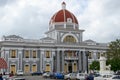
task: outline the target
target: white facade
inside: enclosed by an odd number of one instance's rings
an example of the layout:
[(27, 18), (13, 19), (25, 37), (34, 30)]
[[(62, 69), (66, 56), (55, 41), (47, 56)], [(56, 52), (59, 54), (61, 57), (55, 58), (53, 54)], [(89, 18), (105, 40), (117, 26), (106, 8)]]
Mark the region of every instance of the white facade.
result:
[[(95, 60), (98, 60), (101, 52), (105, 52), (108, 48), (106, 42), (105, 44), (101, 43), (98, 43), (94, 41), (90, 40), (83, 41), (83, 34), (84, 30), (80, 29), (79, 30), (79, 25), (75, 16), (71, 13), (65, 8), (66, 4), (62, 2), (62, 7), (64, 8), (57, 13), (51, 18), (49, 26), (49, 30), (46, 33), (47, 37), (37, 40), (25, 39), (19, 36), (14, 35), (4, 36), (2, 37), (2, 41), (0, 41), (0, 49), (1, 51), (0, 56), (5, 59), (8, 65), (8, 69), (7, 70), (5, 70), (9, 72), (14, 71), (15, 74), (18, 71), (16, 70), (21, 70), (26, 73), (28, 73), (36, 71), (41, 71), (60, 72), (73, 72), (81, 70), (81, 71), (85, 71), (87, 70), (86, 51), (89, 51), (88, 62), (90, 63)], [(59, 14), (64, 14), (64, 16), (61, 16), (59, 17)], [(59, 18), (61, 17), (63, 17), (64, 18)]]

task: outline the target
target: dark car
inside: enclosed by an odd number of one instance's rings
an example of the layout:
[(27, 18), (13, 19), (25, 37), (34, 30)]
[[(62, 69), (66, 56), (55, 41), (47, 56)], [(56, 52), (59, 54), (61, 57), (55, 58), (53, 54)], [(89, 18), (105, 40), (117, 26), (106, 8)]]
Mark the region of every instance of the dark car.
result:
[(64, 74), (60, 73), (55, 73), (54, 76), (56, 79), (64, 79)]
[(115, 79), (116, 80), (120, 80), (120, 75), (117, 75), (112, 78), (114, 80)]
[(40, 72), (36, 71), (38, 72), (35, 72), (31, 73), (32, 76), (37, 75), (42, 75), (44, 73)]
[(51, 79), (55, 79), (55, 73), (50, 73), (50, 77)]
[(89, 74), (91, 75), (87, 76), (87, 80), (94, 80), (94, 78), (93, 74)]

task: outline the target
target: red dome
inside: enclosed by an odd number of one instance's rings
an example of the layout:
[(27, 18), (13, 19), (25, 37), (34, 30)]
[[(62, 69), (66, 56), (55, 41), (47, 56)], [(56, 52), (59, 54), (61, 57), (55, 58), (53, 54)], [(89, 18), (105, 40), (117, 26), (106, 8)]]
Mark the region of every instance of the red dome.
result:
[[(60, 22), (67, 22), (67, 19), (71, 19), (72, 23), (74, 23), (78, 24), (78, 22), (75, 16), (70, 12), (64, 8), (60, 10), (55, 14), (54, 14), (50, 21), (50, 25), (51, 23)], [(63, 8), (66, 4), (63, 2), (63, 4), (62, 2)]]

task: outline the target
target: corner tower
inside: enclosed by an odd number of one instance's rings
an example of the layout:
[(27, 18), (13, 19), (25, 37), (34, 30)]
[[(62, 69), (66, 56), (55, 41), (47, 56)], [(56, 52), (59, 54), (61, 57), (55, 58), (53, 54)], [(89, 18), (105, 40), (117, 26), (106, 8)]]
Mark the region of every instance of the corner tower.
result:
[(75, 43), (82, 42), (82, 34), (84, 31), (85, 30), (80, 30), (79, 27), (78, 21), (76, 17), (75, 17), (73, 13), (72, 13), (66, 9), (66, 3), (64, 2), (60, 5), (62, 5), (62, 9), (55, 13), (50, 20), (49, 25), (49, 31), (45, 33), (48, 35), (46, 36), (54, 39), (58, 42), (56, 43), (64, 43), (62, 42), (66, 43), (64, 42), (71, 43)]

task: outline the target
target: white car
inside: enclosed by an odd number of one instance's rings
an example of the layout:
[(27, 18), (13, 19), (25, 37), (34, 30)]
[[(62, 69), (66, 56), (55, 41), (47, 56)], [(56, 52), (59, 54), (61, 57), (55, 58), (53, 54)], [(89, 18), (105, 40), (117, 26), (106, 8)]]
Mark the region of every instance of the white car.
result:
[(24, 78), (17, 78), (13, 77), (13, 78), (6, 79), (9, 80), (27, 80)]
[(85, 80), (87, 76), (87, 74), (83, 73), (77, 73), (76, 79), (79, 80)]
[(96, 77), (94, 77), (94, 80), (112, 80), (113, 75), (111, 74), (101, 74), (100, 76)]
[(66, 80), (71, 80), (72, 78), (72, 80), (75, 79), (76, 79), (76, 73), (70, 73), (64, 76), (64, 78)]
[(46, 78), (50, 77), (50, 72), (47, 72), (42, 75), (45, 79)]
[(22, 75), (24, 74), (23, 71), (19, 70), (17, 71), (17, 75), (23, 76)]

